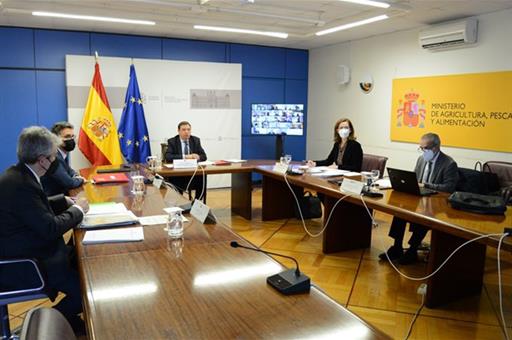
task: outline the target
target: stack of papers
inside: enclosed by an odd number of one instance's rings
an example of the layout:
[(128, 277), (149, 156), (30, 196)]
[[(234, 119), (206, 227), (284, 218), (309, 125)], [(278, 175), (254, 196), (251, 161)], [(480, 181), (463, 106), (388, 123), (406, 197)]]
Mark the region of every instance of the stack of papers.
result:
[(388, 189), (392, 188), (392, 186), (389, 178), (383, 178), (376, 181), (375, 182), (379, 187), (379, 189)]
[(80, 228), (93, 228), (108, 227), (123, 226), (138, 223), (138, 218), (130, 211), (126, 211), (128, 212), (106, 214), (86, 215), (83, 220)]
[(90, 228), (109, 227), (129, 225), (137, 223), (138, 221), (137, 217), (130, 211), (126, 207), (123, 203), (109, 202), (97, 203), (91, 204), (88, 212), (85, 216), (81, 226), (83, 228)]
[(132, 242), (145, 240), (144, 239), (143, 227), (132, 227), (130, 228), (124, 228), (112, 229), (98, 230), (88, 231), (86, 232), (82, 241), (83, 244), (113, 243), (116, 242)]
[(197, 163), (198, 165), (205, 166), (214, 165), (214, 162), (212, 161), (205, 160), (207, 161), (202, 161)]
[(312, 173), (312, 176), (321, 177), (344, 176), (342, 175), (349, 173), (349, 171), (336, 169), (329, 169), (320, 172)]

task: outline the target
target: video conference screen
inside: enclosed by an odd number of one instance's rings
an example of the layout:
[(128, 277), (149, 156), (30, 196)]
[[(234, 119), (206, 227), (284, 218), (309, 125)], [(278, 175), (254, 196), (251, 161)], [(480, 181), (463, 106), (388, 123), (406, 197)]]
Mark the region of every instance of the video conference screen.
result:
[(301, 136), (303, 134), (304, 104), (252, 104), (251, 119), (251, 133), (254, 135), (282, 135), (280, 134)]

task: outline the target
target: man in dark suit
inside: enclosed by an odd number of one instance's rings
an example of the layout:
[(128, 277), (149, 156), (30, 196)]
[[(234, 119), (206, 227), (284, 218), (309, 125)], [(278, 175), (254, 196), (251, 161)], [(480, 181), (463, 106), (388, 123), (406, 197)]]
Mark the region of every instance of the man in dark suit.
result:
[[(419, 149), (423, 153), (416, 162), (415, 172), (419, 182), (419, 186), (450, 193), (455, 190), (458, 179), (458, 167), (455, 161), (449, 156), (445, 154), (440, 150), (441, 142), (439, 136), (433, 133), (428, 133), (422, 136)], [(389, 248), (387, 252), (379, 255), (382, 260), (386, 260), (388, 256), (392, 260), (398, 260), (399, 263), (404, 265), (416, 262), (418, 257), (417, 251), (423, 239), (428, 231), (427, 227), (414, 223), (410, 223), (410, 231), (413, 233), (409, 241), (410, 248), (404, 253), (402, 245), (407, 221), (394, 217), (392, 223), (389, 234), (390, 237), (394, 238), (394, 245)]]
[[(165, 160), (168, 162), (172, 162), (176, 159), (195, 159), (199, 162), (208, 159), (205, 152), (201, 145), (200, 138), (191, 135), (191, 125), (188, 121), (183, 121), (178, 124), (178, 135), (172, 138), (168, 139), (168, 143), (167, 150), (165, 154)], [(203, 182), (202, 175), (197, 174), (190, 184), (189, 190), (195, 190), (195, 198), (202, 198), (198, 196), (202, 194), (204, 199), (206, 196), (206, 192), (203, 193)], [(191, 177), (187, 176), (183, 176), (181, 177), (170, 177), (169, 181), (174, 184), (180, 193), (183, 193), (186, 189)]]
[(68, 194), (69, 190), (79, 187), (84, 184), (85, 178), (81, 177), (77, 172), (70, 167), (69, 162), (69, 153), (75, 149), (76, 145), (73, 125), (68, 122), (56, 122), (50, 131), (60, 138), (61, 142), (59, 146), (56, 159), (58, 163), (58, 165), (54, 173), (44, 175), (41, 179), (42, 184), (45, 192), (48, 196), (60, 194)]
[[(66, 296), (54, 307), (63, 314), (77, 333), (83, 333), (85, 329), (83, 321), (78, 316), (82, 311), (79, 277), (76, 268), (73, 268), (70, 262), (71, 249), (64, 243), (63, 234), (80, 223), (89, 207), (86, 199), (80, 199), (75, 202), (63, 195), (49, 200), (41, 187), (40, 177), (55, 170), (57, 148), (60, 143), (59, 139), (44, 127), (30, 127), (23, 130), (19, 138), (17, 148), (18, 164), (7, 169), (0, 177), (0, 258), (36, 258), (47, 277), (47, 287), (49, 291), (62, 291)], [(26, 285), (27, 275), (19, 269), (11, 270), (6, 274), (5, 269), (0, 274), (0, 285), (13, 288)]]

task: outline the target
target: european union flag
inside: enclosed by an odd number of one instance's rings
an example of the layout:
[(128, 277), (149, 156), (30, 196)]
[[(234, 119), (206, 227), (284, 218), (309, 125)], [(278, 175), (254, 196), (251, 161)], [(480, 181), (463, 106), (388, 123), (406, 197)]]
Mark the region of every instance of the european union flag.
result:
[(125, 99), (125, 103), (118, 130), (118, 134), (122, 153), (128, 163), (146, 163), (147, 157), (151, 155), (149, 135), (145, 119), (144, 112), (135, 70), (133, 63), (130, 68), (130, 78)]

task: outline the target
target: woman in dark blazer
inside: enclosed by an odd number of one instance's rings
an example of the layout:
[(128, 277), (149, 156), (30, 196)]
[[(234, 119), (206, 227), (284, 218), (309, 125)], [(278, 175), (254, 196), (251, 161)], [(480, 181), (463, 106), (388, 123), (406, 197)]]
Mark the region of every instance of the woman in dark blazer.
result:
[(338, 169), (359, 172), (361, 171), (363, 153), (361, 145), (356, 140), (354, 128), (352, 123), (348, 118), (343, 118), (338, 120), (334, 126), (334, 145), (326, 160), (308, 161), (308, 165), (313, 166), (328, 166), (337, 167)]

